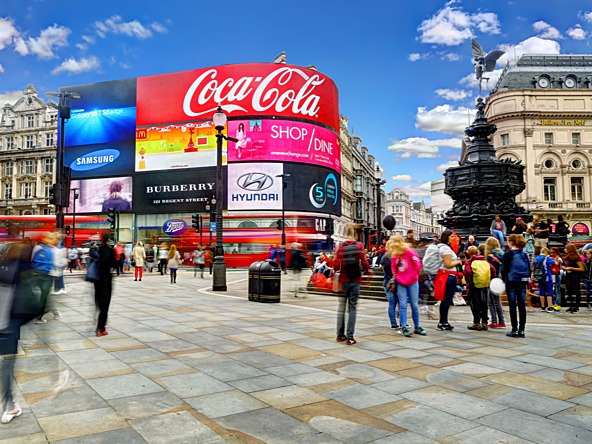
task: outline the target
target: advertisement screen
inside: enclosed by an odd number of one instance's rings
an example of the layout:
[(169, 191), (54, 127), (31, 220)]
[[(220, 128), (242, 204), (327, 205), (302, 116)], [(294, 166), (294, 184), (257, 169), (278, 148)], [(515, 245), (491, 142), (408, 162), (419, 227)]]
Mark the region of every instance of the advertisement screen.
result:
[[(190, 122), (187, 123), (168, 124), (136, 129), (136, 148), (135, 171), (148, 171), (206, 167), (216, 165), (217, 145), (216, 130), (211, 122), (194, 123)], [(227, 142), (223, 141), (223, 150)]]
[[(132, 212), (132, 177), (116, 177), (110, 178), (75, 180), (71, 181), (70, 189), (78, 188), (79, 197), (76, 201), (76, 213), (106, 213), (108, 208), (114, 208), (122, 212)], [(70, 199), (70, 207), (65, 211), (68, 213), (73, 213), (73, 192)]]
[(339, 132), (338, 94), (336, 86), (332, 80), (318, 71), (292, 65), (267, 63), (227, 65), (181, 72), (137, 78), (137, 126), (145, 126), (170, 122), (211, 119), (220, 103), (228, 117), (245, 116), (281, 116), (302, 118), (325, 124)]
[(126, 141), (128, 142), (107, 143), (88, 146), (84, 145), (80, 146), (69, 147), (65, 150), (64, 159), (64, 164), (72, 168), (72, 177), (77, 179), (113, 175), (122, 175), (131, 173), (133, 169), (135, 141)]
[(228, 122), (228, 135), (239, 140), (235, 143), (228, 142), (228, 162), (245, 161), (264, 161), (297, 162), (329, 167), (337, 172), (341, 172), (339, 139), (334, 132), (324, 127), (295, 121), (257, 119), (259, 120), (241, 120)]
[(293, 211), (301, 211), (327, 213), (341, 216), (341, 176), (330, 169), (313, 166), (306, 166), (304, 171), (303, 167), (296, 164), (284, 164), (284, 174), (291, 174), (286, 180), (288, 184), (286, 192), (286, 196), (290, 195), (290, 190), (292, 190), (290, 202), (286, 198), (286, 207)]
[(164, 171), (157, 174), (136, 174), (134, 181), (134, 210), (139, 213), (186, 212), (192, 212), (205, 211), (205, 206), (215, 194), (215, 185), (216, 169), (211, 167), (194, 170)]
[(283, 165), (280, 163), (243, 163), (239, 164), (229, 164), (228, 169), (228, 210), (281, 210), (282, 206), (282, 178), (277, 176), (283, 173)]

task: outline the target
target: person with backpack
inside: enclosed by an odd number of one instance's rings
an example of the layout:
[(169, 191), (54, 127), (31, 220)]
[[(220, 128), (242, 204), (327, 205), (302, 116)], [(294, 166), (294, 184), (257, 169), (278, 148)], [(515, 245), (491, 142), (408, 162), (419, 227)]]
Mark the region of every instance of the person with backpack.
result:
[[(339, 285), (343, 290), (344, 294), (340, 294), (339, 301), (337, 319), (337, 342), (346, 342), (347, 345), (352, 345), (357, 342), (354, 336), (356, 319), (356, 309), (360, 291), (360, 286), (362, 279), (362, 274), (361, 269), (363, 268), (367, 274), (371, 274), (370, 265), (366, 257), (362, 243), (355, 240), (355, 227), (350, 224), (346, 226), (345, 233), (346, 240), (339, 247), (336, 253), (336, 257), (334, 269), (339, 272)], [(345, 320), (346, 304), (348, 309), (348, 313), (347, 330)]]
[(111, 270), (117, 266), (117, 261), (115, 257), (114, 249), (109, 246), (109, 242), (110, 238), (108, 233), (103, 233), (101, 245), (98, 249), (91, 249), (89, 255), (95, 260), (98, 267), (98, 279), (94, 282), (95, 296), (95, 300), (96, 306), (99, 312), (98, 317), (96, 331), (96, 336), (101, 337), (107, 335), (106, 327), (108, 315), (112, 294), (112, 277)]
[[(424, 336), (427, 332), (420, 326), (419, 305), (419, 275), (421, 271), (422, 264), (417, 253), (404, 242), (401, 236), (398, 235), (391, 237), (387, 244), (387, 250), (392, 259), (391, 269), (397, 283), (397, 294), (399, 305), (399, 317), (403, 335), (409, 337), (415, 334)], [(407, 301), (410, 302), (414, 327), (413, 333), (407, 326)]]
[[(494, 328), (505, 329), (506, 327), (503, 310), (500, 297), (500, 294), (488, 291), (488, 305), (491, 317), (491, 322), (487, 327)], [(484, 254), (487, 260), (496, 269), (496, 276), (500, 276), (501, 273), (502, 261), (504, 254), (500, 247), (499, 241), (493, 237), (488, 237), (485, 243), (485, 250)]]
[(496, 271), (492, 264), (489, 263), (476, 246), (470, 246), (467, 251), (470, 256), (464, 267), (464, 273), (468, 288), (468, 294), (470, 297), (471, 308), (473, 316), (473, 324), (466, 327), (470, 330), (483, 331), (488, 331), (488, 308), (487, 303), (489, 283), (496, 275)]
[(568, 236), (570, 231), (569, 229), (569, 225), (564, 219), (562, 215), (558, 215), (558, 221), (555, 227), (555, 231), (557, 235), (559, 238), (558, 240), (563, 244), (561, 245), (566, 245), (567, 243)]
[(423, 268), (433, 272), (432, 263), (438, 262), (438, 268), (436, 271), (436, 277), (434, 281), (434, 294), (437, 299), (440, 298), (439, 313), (440, 317), (437, 329), (441, 331), (451, 331), (455, 328), (449, 323), (448, 316), (449, 309), (453, 302), (454, 293), (456, 292), (457, 282), (457, 267), (462, 265), (455, 252), (458, 247), (458, 236), (451, 230), (445, 230), (441, 235), (440, 242), (437, 246), (437, 256), (430, 254), (429, 247), (423, 262)]
[[(521, 235), (511, 234), (508, 239), (508, 243), (510, 248), (503, 256), (501, 274), (506, 286), (512, 330), (505, 335), (514, 338), (525, 338), (526, 309), (526, 288), (530, 280), (531, 274), (530, 262), (527, 255), (523, 250), (526, 244), (525, 238)], [(518, 319), (517, 316), (517, 307), (518, 309)]]
[(567, 312), (574, 313), (578, 313), (581, 300), (581, 290), (580, 285), (585, 272), (585, 266), (575, 246), (571, 243), (566, 245), (562, 268), (566, 274), (566, 298), (571, 297), (571, 307), (567, 309)]
[(555, 264), (555, 260), (550, 257), (548, 248), (542, 246), (540, 255), (535, 258), (533, 265), (533, 280), (538, 286), (539, 292), (539, 296), (541, 300), (541, 312), (554, 312), (553, 304), (552, 300), (553, 296), (553, 282), (551, 268)]
[(383, 269), (384, 274), (383, 285), (384, 290), (387, 297), (388, 305), (387, 312), (390, 322), (390, 328), (396, 330), (402, 327), (397, 323), (397, 311), (398, 299), (395, 293), (391, 291), (389, 291), (387, 285), (393, 276), (392, 268), (392, 264), (390, 255), (387, 250), (387, 253), (382, 256), (380, 263)]

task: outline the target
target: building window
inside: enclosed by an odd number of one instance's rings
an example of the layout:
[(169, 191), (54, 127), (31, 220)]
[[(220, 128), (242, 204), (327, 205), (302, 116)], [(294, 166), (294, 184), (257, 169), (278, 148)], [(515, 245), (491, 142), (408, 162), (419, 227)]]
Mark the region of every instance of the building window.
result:
[(27, 118), (27, 128), (34, 128), (35, 124), (35, 119), (33, 115), (28, 115)]
[(553, 133), (544, 133), (544, 143), (547, 145), (553, 145)]
[(571, 167), (574, 169), (578, 169), (582, 168), (582, 164), (581, 160), (577, 159), (574, 159), (571, 163)]
[(43, 208), (43, 215), (51, 215), (51, 209), (49, 208)]
[(26, 141), (26, 148), (34, 148), (36, 144), (36, 135), (27, 135), (25, 139)]
[(583, 201), (583, 177), (571, 177), (571, 200), (574, 201)]
[(15, 148), (14, 143), (14, 137), (12, 136), (7, 136), (6, 139), (6, 148), (7, 150), (11, 150)]
[(543, 181), (544, 190), (543, 191), (543, 195), (544, 201), (553, 202), (557, 201), (556, 200), (556, 178), (544, 178)]
[(54, 133), (46, 133), (46, 137), (45, 146), (48, 147), (52, 147), (54, 144)]
[(572, 133), (572, 144), (578, 146), (579, 146), (581, 141), (580, 134), (581, 133)]
[(20, 174), (32, 175), (35, 174), (34, 161), (32, 160), (26, 160), (22, 162), (21, 161), (20, 168), (21, 169)]
[(20, 197), (26, 199), (34, 197), (35, 191), (35, 184), (30, 182), (23, 182), (22, 184), (21, 182), (20, 193)]
[(543, 164), (545, 168), (550, 169), (554, 168), (555, 166), (555, 162), (551, 159), (546, 159)]
[(501, 137), (501, 142), (503, 147), (505, 147), (509, 146), (509, 134), (502, 134)]
[(3, 198), (6, 199), (12, 199), (12, 184), (8, 183), (5, 183), (3, 187)]
[(49, 158), (45, 158), (47, 159), (44, 159), (44, 173), (51, 174), (53, 173), (53, 159)]
[(354, 184), (354, 191), (357, 192), (362, 192), (362, 177), (363, 176), (359, 175), (355, 177)]
[(4, 163), (4, 168), (3, 175), (6, 177), (11, 177), (13, 173), (13, 165), (12, 161), (8, 161)]
[(52, 183), (50, 182), (44, 182), (43, 185), (43, 195), (45, 198), (49, 198), (51, 187), (52, 189)]

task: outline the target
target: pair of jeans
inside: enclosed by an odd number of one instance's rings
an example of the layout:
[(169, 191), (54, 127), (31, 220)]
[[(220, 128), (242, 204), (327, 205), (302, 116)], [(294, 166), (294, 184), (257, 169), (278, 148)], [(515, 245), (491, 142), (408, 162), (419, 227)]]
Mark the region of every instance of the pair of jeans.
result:
[(175, 268), (169, 268), (170, 272), (170, 279), (171, 283), (176, 283), (177, 273), (177, 269)]
[(99, 312), (96, 331), (99, 333), (104, 333), (108, 318), (108, 314), (112, 293), (112, 283), (111, 278), (102, 276), (98, 281), (94, 283), (95, 291), (95, 300), (96, 306)]
[(356, 309), (360, 291), (360, 283), (356, 282), (345, 282), (343, 285), (344, 296), (340, 295), (337, 316), (337, 336), (340, 337), (344, 336), (345, 326), (345, 319), (346, 305), (347, 307), (348, 314), (347, 329), (347, 339), (353, 340), (354, 338), (355, 325), (356, 321)]
[(397, 320), (396, 314), (396, 310), (398, 302), (398, 298), (394, 293), (387, 290), (386, 284), (384, 284), (385, 293), (387, 297), (388, 303), (388, 307), (387, 311), (391, 325), (394, 326), (398, 325)]
[(63, 275), (59, 275), (61, 276), (55, 276), (54, 283), (54, 288), (55, 292), (57, 292), (65, 288), (64, 278)]
[(500, 243), (500, 244), (502, 251), (505, 247), (504, 233), (500, 230), (492, 230), (492, 234)]
[(561, 306), (561, 284), (562, 280), (561, 277), (561, 273), (557, 274), (559, 275), (555, 275), (554, 299), (554, 304), (560, 306)]
[(493, 294), (491, 291), (488, 291), (488, 305), (491, 315), (491, 319), (493, 324), (497, 324), (497, 323), (505, 325), (505, 321), (501, 302), (500, 295)]
[(450, 306), (453, 305), (453, 297), (456, 290), (457, 284), (457, 279), (455, 275), (449, 275), (448, 278), (445, 289), (445, 297), (440, 303), (439, 309), (439, 313), (440, 317), (439, 324), (448, 324), (448, 314)]
[(567, 286), (566, 294), (566, 298), (569, 297), (571, 301), (571, 309), (579, 309), (581, 301), (581, 290), (580, 285), (582, 274), (575, 272), (567, 272), (566, 275), (566, 288)]
[(420, 327), (420, 321), (418, 301), (419, 301), (419, 282), (408, 286), (405, 286), (399, 283), (397, 285), (397, 294), (399, 305), (399, 317), (400, 323), (403, 328), (407, 325), (407, 301), (409, 300), (411, 306), (413, 322), (416, 329)]
[[(524, 331), (526, 320), (526, 284), (518, 282), (511, 282), (506, 284), (506, 288), (508, 297), (509, 308), (512, 331)], [(518, 320), (517, 317), (517, 307), (518, 309)]]
[(588, 280), (589, 279), (584, 279), (583, 281), (585, 286), (586, 292), (586, 299), (587, 305), (590, 305), (591, 301), (591, 295), (592, 285), (592, 281)]
[(4, 401), (4, 411), (9, 411), (14, 408), (12, 387), (15, 358), (6, 359), (8, 358), (5, 356), (0, 357), (0, 382), (2, 387), (1, 391)]
[(473, 316), (473, 322), (476, 324), (488, 324), (488, 307), (487, 303), (488, 297), (488, 288), (477, 288), (471, 285), (469, 293), (471, 302), (471, 308)]

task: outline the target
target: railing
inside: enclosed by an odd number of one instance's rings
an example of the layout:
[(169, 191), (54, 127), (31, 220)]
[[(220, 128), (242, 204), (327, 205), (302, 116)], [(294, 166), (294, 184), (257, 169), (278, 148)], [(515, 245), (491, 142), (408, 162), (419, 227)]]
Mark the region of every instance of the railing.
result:
[(591, 208), (591, 207), (590, 203), (576, 203), (576, 208), (579, 209), (587, 209)]
[(549, 209), (562, 209), (563, 207), (563, 203), (549, 203)]

